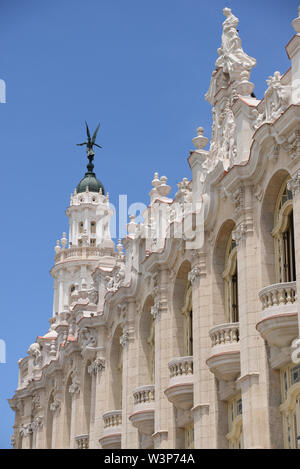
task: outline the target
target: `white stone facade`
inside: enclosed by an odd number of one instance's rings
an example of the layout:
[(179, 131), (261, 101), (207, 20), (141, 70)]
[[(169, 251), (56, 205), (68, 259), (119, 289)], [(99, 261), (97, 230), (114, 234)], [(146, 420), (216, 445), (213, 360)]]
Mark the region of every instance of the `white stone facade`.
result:
[[(289, 448), (300, 447), (300, 341), (299, 336), (300, 300), (300, 217), (300, 16), (291, 22), (296, 32), (286, 48), (292, 67), (283, 75), (276, 71), (267, 81), (268, 87), (262, 100), (254, 98), (250, 72), (256, 62), (243, 51), (237, 29), (238, 19), (226, 7), (221, 46), (206, 98), (212, 104), (213, 124), (210, 146), (201, 126), (193, 140), (196, 149), (190, 152), (191, 181), (183, 178), (173, 201), (166, 177), (154, 176), (149, 205), (144, 215), (144, 223), (139, 225), (131, 218), (126, 239), (115, 248), (109, 232), (110, 209), (108, 196), (88, 191), (73, 195), (67, 212), (70, 229), (68, 242), (65, 233), (55, 249), (53, 315), (48, 333), (37, 338), (19, 364), (19, 384), (10, 404), (16, 415), (12, 443), (14, 448)], [(168, 216), (160, 233), (153, 221), (160, 210)], [(179, 235), (183, 220), (187, 221), (187, 231)], [(194, 231), (197, 242), (189, 236)]]

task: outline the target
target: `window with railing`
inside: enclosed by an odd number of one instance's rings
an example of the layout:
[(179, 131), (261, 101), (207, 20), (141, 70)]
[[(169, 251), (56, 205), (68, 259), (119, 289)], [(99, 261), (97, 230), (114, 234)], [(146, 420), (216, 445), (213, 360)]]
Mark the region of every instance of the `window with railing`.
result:
[(228, 440), (230, 450), (231, 449), (243, 449), (243, 439), (242, 416), (242, 399), (240, 394), (228, 402), (228, 427), (229, 431), (226, 437)]
[(285, 448), (290, 449), (300, 449), (300, 365), (291, 364), (281, 369), (280, 373), (281, 377), (281, 386), (282, 402), (280, 409), (282, 414), (283, 422), (284, 444)]
[(287, 282), (291, 282), (296, 280), (295, 260), (294, 232), (293, 213), (293, 207), (292, 192), (287, 189), (287, 184), (289, 177), (288, 177), (281, 186), (278, 196), (275, 210), (274, 221), (274, 228), (272, 232), (275, 244), (276, 268), (276, 274), (278, 283)]

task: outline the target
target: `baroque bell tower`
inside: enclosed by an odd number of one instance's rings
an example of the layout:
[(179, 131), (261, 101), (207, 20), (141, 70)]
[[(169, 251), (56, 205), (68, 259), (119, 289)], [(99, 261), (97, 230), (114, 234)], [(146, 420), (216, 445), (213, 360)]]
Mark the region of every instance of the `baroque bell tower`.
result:
[(98, 127), (91, 139), (89, 129), (86, 123), (88, 141), (78, 145), (86, 145), (87, 156), (89, 161), (87, 165), (87, 171), (77, 186), (70, 199), (70, 205), (66, 211), (69, 221), (69, 240), (65, 232), (55, 246), (55, 264), (50, 272), (54, 279), (53, 315), (59, 323), (60, 315), (69, 310), (74, 298), (82, 288), (90, 291), (93, 287), (92, 274), (96, 267), (100, 265), (105, 269), (111, 270), (115, 263), (114, 257), (115, 245), (111, 238), (110, 229), (110, 221), (113, 214), (109, 201), (109, 194), (105, 192), (103, 184), (98, 180), (94, 171), (94, 166), (93, 162), (94, 156), (93, 146), (101, 147), (95, 143)]

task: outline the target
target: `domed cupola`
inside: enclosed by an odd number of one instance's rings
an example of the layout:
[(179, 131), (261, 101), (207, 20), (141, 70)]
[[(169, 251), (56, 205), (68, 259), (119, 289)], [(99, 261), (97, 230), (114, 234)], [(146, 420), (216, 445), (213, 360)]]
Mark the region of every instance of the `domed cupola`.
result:
[(99, 193), (100, 189), (102, 190), (103, 196), (105, 193), (104, 187), (102, 183), (96, 178), (96, 174), (93, 171), (94, 167), (93, 160), (95, 154), (93, 150), (93, 146), (98, 146), (96, 147), (102, 148), (101, 146), (95, 143), (96, 138), (100, 123), (97, 127), (91, 139), (89, 129), (87, 123), (86, 124), (87, 135), (88, 141), (77, 145), (81, 146), (86, 145), (87, 156), (90, 162), (87, 165), (87, 171), (84, 176), (79, 183), (76, 188), (77, 193), (81, 193), (86, 191), (88, 187), (88, 192), (95, 192)]
[(104, 187), (102, 183), (97, 179), (95, 173), (91, 171), (92, 172), (87, 171), (89, 172), (86, 172), (84, 178), (82, 178), (76, 188), (77, 193), (85, 192), (88, 186), (89, 193), (90, 192), (98, 192), (98, 194), (101, 188), (103, 196), (105, 193)]

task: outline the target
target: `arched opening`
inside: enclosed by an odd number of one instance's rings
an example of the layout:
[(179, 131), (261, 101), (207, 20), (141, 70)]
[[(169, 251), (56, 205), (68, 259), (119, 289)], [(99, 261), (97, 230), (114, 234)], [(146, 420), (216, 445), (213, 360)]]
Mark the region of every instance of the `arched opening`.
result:
[(90, 226), (90, 232), (91, 234), (95, 234), (96, 232), (96, 223), (95, 221), (91, 221)]
[(263, 280), (263, 287), (280, 282), (281, 273), (279, 271), (282, 262), (277, 262), (279, 251), (279, 232), (282, 231), (282, 226), (278, 231), (276, 228), (278, 217), (285, 204), (289, 205), (289, 197), (285, 190), (287, 181), (290, 177), (289, 173), (285, 170), (279, 170), (270, 179), (265, 192), (263, 202), (261, 208), (260, 222), (261, 238), (262, 242), (261, 247), (261, 267), (262, 269), (261, 276)]
[(70, 286), (69, 289), (69, 305), (71, 305), (72, 301), (72, 295), (76, 288), (74, 284)]
[(292, 192), (287, 188), (287, 184), (289, 177), (287, 177), (281, 185), (277, 199), (274, 217), (274, 227), (272, 231), (272, 236), (274, 237), (275, 247), (275, 261), (277, 281), (278, 283), (285, 282), (291, 282), (296, 280), (295, 257), (294, 234), (293, 211), (293, 200)]
[(235, 227), (234, 220), (228, 220), (221, 225), (217, 237), (213, 255), (212, 283), (213, 293), (212, 297), (213, 305), (213, 324), (216, 325), (231, 322), (238, 317), (238, 289), (237, 266), (237, 256), (236, 247), (232, 237), (232, 233)]
[(191, 284), (188, 278), (188, 275), (191, 270), (191, 265), (189, 261), (184, 261), (178, 270), (175, 282), (173, 296), (173, 319), (175, 332), (173, 345), (174, 351), (174, 356), (180, 357), (185, 356), (191, 356), (193, 353), (193, 322), (192, 299), (192, 289)]

